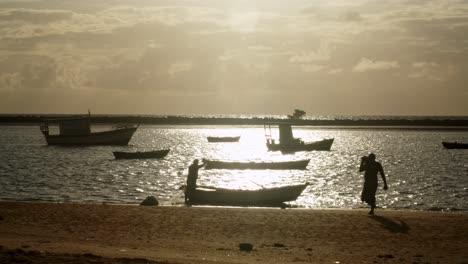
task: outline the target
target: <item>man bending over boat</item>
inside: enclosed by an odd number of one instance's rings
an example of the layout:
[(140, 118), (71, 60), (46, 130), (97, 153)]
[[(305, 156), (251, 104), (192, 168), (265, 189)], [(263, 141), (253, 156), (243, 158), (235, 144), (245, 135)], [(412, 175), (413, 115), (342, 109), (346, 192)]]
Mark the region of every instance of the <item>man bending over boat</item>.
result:
[(186, 204), (189, 199), (190, 193), (194, 191), (196, 189), (197, 185), (196, 183), (198, 178), (198, 173), (199, 169), (205, 166), (207, 164), (203, 163), (199, 165), (199, 160), (195, 159), (188, 169), (187, 184), (185, 192), (185, 202)]
[(375, 161), (376, 157), (372, 152), (368, 157), (362, 157), (360, 166), (359, 170), (360, 172), (365, 171), (364, 178), (364, 185), (363, 190), (361, 196), (361, 200), (367, 203), (371, 206), (371, 210), (369, 212), (370, 216), (374, 214), (374, 210), (376, 207), (376, 199), (375, 197), (378, 185), (378, 179), (377, 175), (379, 172), (381, 176), (384, 183), (383, 189), (387, 190), (388, 188), (384, 171), (382, 166), (379, 162)]

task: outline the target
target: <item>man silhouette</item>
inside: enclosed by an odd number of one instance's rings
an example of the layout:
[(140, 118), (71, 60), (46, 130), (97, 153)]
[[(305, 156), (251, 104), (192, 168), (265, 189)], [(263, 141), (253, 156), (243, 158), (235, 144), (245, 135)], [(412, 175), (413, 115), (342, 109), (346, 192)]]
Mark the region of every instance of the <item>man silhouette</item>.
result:
[(382, 166), (379, 162), (375, 161), (376, 157), (372, 152), (368, 157), (362, 157), (360, 166), (359, 170), (360, 172), (365, 171), (364, 176), (364, 183), (363, 190), (361, 196), (361, 200), (367, 203), (371, 206), (371, 210), (369, 212), (370, 216), (374, 214), (374, 210), (376, 207), (376, 200), (375, 195), (377, 190), (378, 184), (378, 179), (377, 175), (379, 172), (381, 176), (384, 183), (383, 189), (387, 190), (388, 188), (384, 171)]
[(188, 169), (187, 184), (185, 192), (185, 204), (189, 200), (190, 194), (196, 189), (197, 185), (196, 183), (198, 178), (198, 173), (199, 169), (206, 165), (203, 162), (200, 166), (199, 163), (199, 159), (195, 159)]

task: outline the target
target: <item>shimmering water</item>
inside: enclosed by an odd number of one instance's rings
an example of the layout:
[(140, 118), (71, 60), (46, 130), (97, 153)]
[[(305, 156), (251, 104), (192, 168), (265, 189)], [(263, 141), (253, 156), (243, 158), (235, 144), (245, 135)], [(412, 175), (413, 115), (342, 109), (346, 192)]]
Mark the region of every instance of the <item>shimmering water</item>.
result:
[[(293, 205), (309, 208), (354, 208), (364, 206), (360, 201), (363, 178), (358, 169), (361, 156), (374, 152), (386, 171), (390, 189), (385, 192), (379, 186), (378, 205), (385, 208), (439, 210), (453, 209), (468, 210), (468, 150), (445, 150), (440, 141), (468, 141), (468, 132), (362, 129), (320, 129), (308, 127), (293, 128), (295, 136), (310, 141), (333, 137), (335, 141), (331, 151), (298, 152), (294, 154), (284, 155), (278, 152), (269, 152), (265, 146), (264, 129), (260, 126), (233, 127), (199, 126), (140, 126), (128, 146), (65, 147), (47, 146), (38, 126), (0, 126), (0, 200), (32, 200), (62, 202), (91, 202), (138, 203), (148, 195), (155, 195), (163, 205), (180, 205), (183, 201), (183, 193), (177, 189), (185, 183), (188, 166), (194, 158), (205, 158), (244, 161), (271, 161), (307, 159), (311, 160), (306, 170), (272, 171), (200, 170), (199, 184), (223, 187), (252, 189), (310, 182), (311, 184)], [(111, 151), (144, 151), (171, 147), (170, 155), (160, 160), (115, 160)], [(206, 136), (228, 136), (241, 135), (239, 143), (207, 143)]]

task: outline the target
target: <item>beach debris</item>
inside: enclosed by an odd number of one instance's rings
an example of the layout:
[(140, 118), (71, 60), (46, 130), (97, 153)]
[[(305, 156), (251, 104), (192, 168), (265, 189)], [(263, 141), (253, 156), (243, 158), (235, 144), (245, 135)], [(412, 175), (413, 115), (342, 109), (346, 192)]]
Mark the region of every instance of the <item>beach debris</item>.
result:
[(388, 258), (392, 259), (395, 257), (391, 254), (385, 254), (383, 255), (378, 255), (379, 258)]
[(279, 243), (274, 243), (273, 246), (276, 247), (287, 247), (283, 244)]
[(140, 205), (145, 206), (157, 206), (159, 205), (159, 201), (153, 196), (148, 196), (147, 198), (140, 203)]
[(240, 243), (239, 246), (240, 251), (249, 251), (253, 250), (253, 245), (249, 243)]

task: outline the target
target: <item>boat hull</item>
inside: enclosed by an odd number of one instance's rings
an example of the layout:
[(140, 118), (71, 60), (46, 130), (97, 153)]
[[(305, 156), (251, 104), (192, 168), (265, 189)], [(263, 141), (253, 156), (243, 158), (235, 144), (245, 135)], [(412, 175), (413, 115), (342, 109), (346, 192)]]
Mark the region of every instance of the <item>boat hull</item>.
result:
[(281, 206), (286, 202), (293, 201), (297, 199), (308, 185), (308, 183), (304, 184), (280, 187), (255, 190), (238, 190), (214, 188), (215, 189), (197, 189), (187, 195), (191, 205), (216, 205), (239, 206)]
[(77, 146), (102, 145), (128, 145), (130, 140), (137, 128), (138, 127), (132, 127), (130, 128), (123, 128), (114, 130), (99, 132), (92, 133), (80, 135), (50, 135), (44, 134), (46, 140), (48, 145), (73, 145)]
[(306, 143), (290, 144), (285, 145), (279, 144), (275, 144), (267, 143), (267, 146), (270, 151), (294, 152), (301, 151), (329, 151), (334, 141), (333, 137), (332, 139), (326, 139), (319, 141)]
[(204, 169), (237, 169), (241, 170), (245, 169), (258, 170), (270, 169), (271, 170), (288, 170), (295, 169), (302, 170), (306, 168), (310, 160), (308, 159), (306, 160), (291, 161), (279, 162), (232, 162), (213, 160), (204, 160), (205, 165)]
[(169, 153), (170, 149), (167, 149), (163, 150), (154, 151), (142, 152), (123, 152), (117, 151), (113, 152), (113, 156), (114, 155), (116, 159), (141, 159), (160, 158), (164, 158)]
[(449, 142), (442, 142), (443, 146), (448, 149), (468, 149), (468, 143)]
[(208, 142), (216, 143), (217, 142), (238, 142), (240, 138), (240, 136), (236, 136), (238, 137), (207, 137)]

